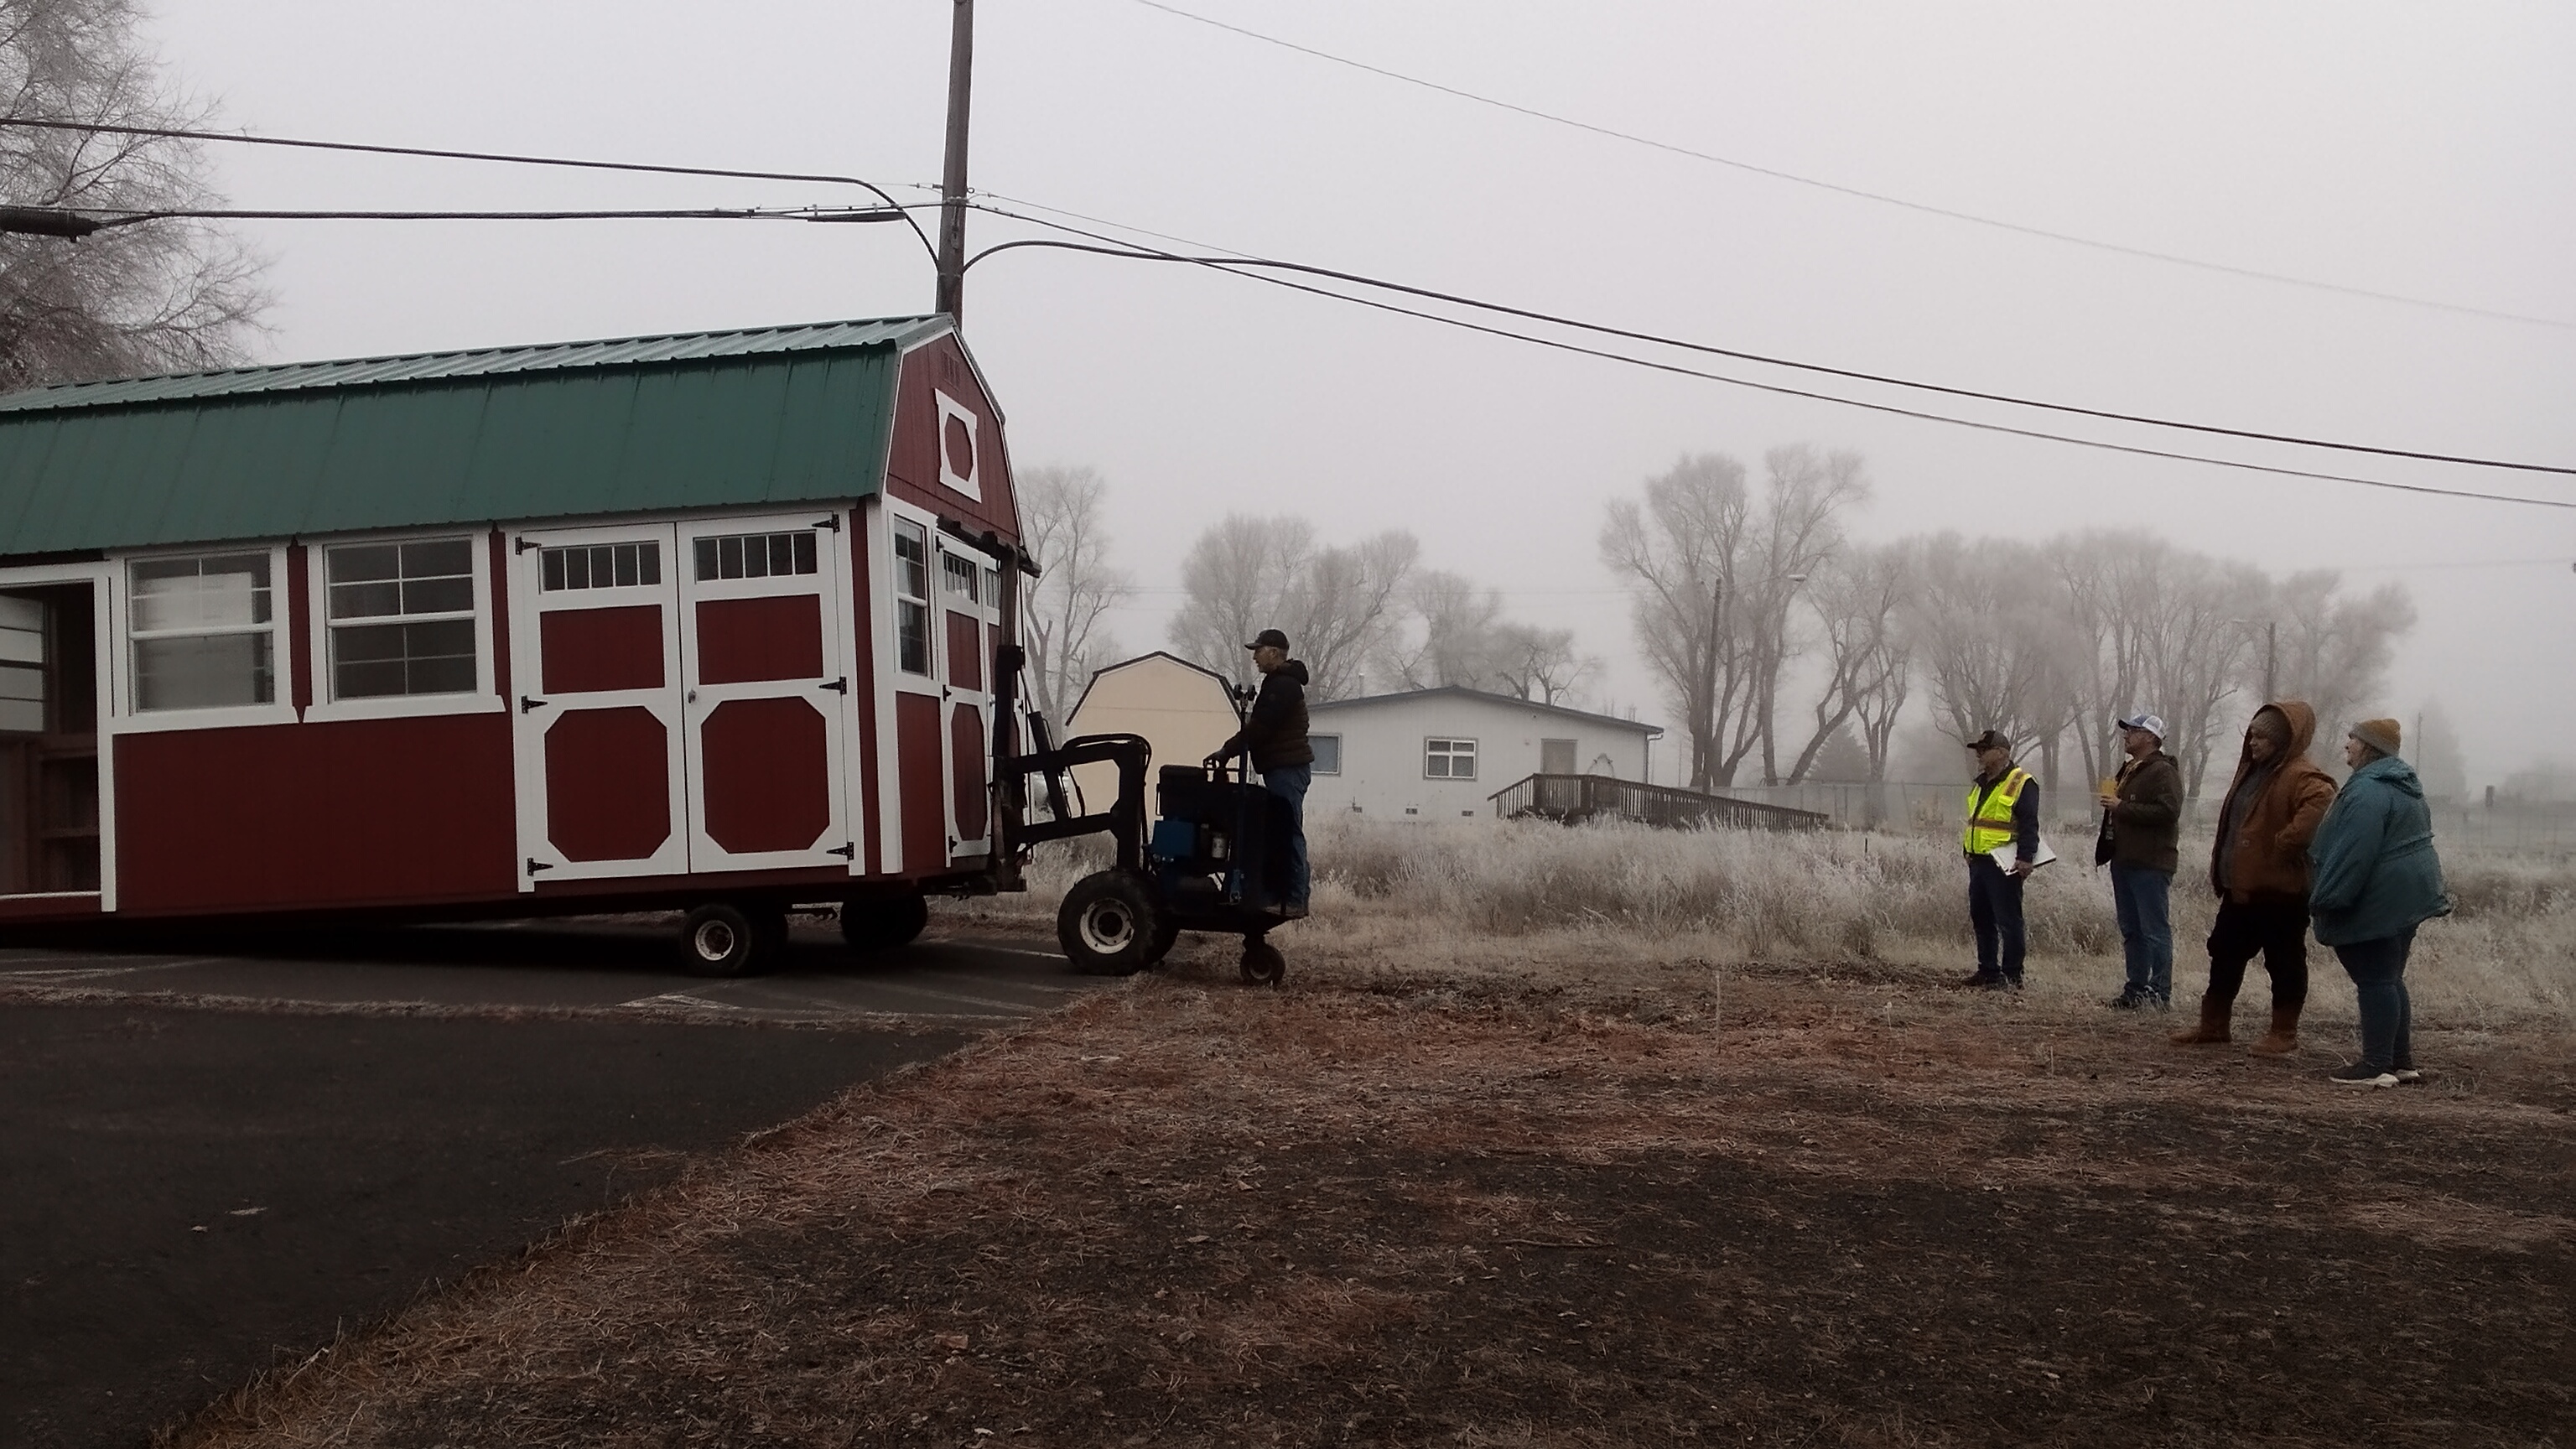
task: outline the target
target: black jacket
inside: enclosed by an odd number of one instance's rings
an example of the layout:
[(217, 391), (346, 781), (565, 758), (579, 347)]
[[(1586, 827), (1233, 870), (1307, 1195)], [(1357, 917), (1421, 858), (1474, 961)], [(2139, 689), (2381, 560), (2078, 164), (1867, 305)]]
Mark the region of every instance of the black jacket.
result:
[(1255, 770), (1266, 771), (1278, 766), (1309, 764), (1315, 759), (1308, 737), (1308, 714), (1303, 692), (1309, 673), (1301, 661), (1291, 660), (1265, 676), (1245, 725), (1213, 753), (1228, 758), (1249, 747)]

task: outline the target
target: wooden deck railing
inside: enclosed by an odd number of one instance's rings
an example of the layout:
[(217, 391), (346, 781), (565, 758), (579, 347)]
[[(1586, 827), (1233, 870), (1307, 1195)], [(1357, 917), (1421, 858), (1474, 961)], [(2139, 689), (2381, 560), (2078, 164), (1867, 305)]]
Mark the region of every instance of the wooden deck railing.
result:
[(1822, 813), (1732, 799), (1599, 775), (1533, 774), (1491, 795), (1498, 816), (1509, 818), (1533, 816), (1573, 823), (1596, 818), (1619, 818), (1667, 828), (1721, 828), (1813, 831), (1826, 825), (1830, 817)]

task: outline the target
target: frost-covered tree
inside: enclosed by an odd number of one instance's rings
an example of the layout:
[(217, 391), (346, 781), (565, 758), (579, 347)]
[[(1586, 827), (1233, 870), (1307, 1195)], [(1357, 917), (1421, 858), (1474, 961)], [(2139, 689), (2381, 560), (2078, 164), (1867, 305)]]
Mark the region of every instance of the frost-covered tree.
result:
[[(223, 231), (200, 221), (170, 219), (110, 228), (75, 242), (55, 237), (0, 235), (0, 392), (93, 377), (220, 366), (238, 359), (263, 307), (259, 261)], [(0, 120), (187, 129), (202, 121), (206, 108), (180, 94), (135, 37), (140, 12), (132, 0), (0, 0)], [(199, 147), (169, 138), (0, 125), (0, 205), (112, 212), (204, 209), (216, 204)]]

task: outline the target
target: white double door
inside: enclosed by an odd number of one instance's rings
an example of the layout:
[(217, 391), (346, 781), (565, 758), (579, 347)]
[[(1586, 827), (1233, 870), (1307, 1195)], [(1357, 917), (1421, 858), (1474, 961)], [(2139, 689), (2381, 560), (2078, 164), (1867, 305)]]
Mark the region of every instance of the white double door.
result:
[(852, 864), (855, 854), (846, 802), (845, 747), (853, 688), (845, 660), (844, 514), (818, 511), (768, 517), (528, 531), (513, 538), (512, 645), (522, 889), (555, 880)]

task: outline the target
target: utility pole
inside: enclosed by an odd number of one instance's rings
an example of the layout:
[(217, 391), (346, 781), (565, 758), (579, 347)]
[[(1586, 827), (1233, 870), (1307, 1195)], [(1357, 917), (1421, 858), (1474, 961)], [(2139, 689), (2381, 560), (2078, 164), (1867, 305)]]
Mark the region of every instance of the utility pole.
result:
[(962, 323), (962, 291), (965, 266), (965, 230), (967, 191), (967, 166), (973, 35), (973, 0), (953, 0), (953, 20), (935, 309)]
[(2267, 639), (2263, 702), (2269, 704), (2278, 698), (2276, 680), (2277, 640), (2277, 621), (2266, 622)]

